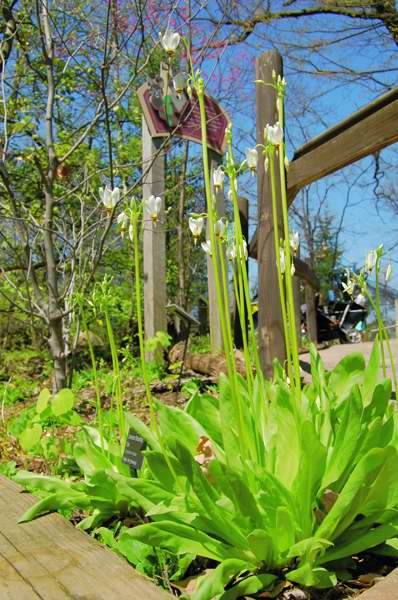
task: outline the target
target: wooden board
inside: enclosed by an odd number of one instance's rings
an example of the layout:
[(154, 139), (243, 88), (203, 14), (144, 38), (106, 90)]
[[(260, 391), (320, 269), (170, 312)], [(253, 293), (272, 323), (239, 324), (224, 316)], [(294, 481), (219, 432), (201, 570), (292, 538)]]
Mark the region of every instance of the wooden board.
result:
[(142, 600), (166, 600), (172, 596), (154, 585), (150, 580), (139, 574), (123, 559), (101, 545), (88, 535), (78, 530), (64, 518), (56, 514), (47, 515), (29, 523), (17, 524), (17, 520), (36, 500), (32, 495), (20, 492), (22, 488), (13, 482), (0, 475), (0, 600), (7, 600)]

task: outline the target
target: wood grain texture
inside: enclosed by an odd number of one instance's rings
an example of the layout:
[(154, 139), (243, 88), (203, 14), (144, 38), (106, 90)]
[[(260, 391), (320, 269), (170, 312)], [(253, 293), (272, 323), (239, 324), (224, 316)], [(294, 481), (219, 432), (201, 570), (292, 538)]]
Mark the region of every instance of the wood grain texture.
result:
[[(283, 329), (283, 325), (279, 293), (274, 240), (271, 188), (269, 174), (265, 172), (263, 160), (259, 160), (257, 172), (258, 181), (258, 244), (257, 249), (258, 271), (258, 329), (259, 349), (261, 365), (264, 373), (267, 377), (271, 377), (273, 370), (273, 359), (278, 358), (282, 365), (286, 357)], [(264, 127), (268, 124), (273, 124), (277, 121), (276, 94), (272, 87), (258, 84), (256, 88), (256, 136), (257, 144), (264, 144)], [(281, 55), (277, 52), (272, 51), (261, 54), (256, 61), (256, 79), (272, 83), (272, 72), (274, 69), (277, 75), (283, 75), (282, 60)], [(282, 213), (279, 176), (276, 176), (276, 182), (280, 232), (278, 238), (283, 237), (281, 222)]]
[(367, 156), (376, 152), (398, 140), (398, 98), (365, 116), (358, 122), (351, 124), (350, 120), (346, 120), (346, 128), (336, 126), (319, 137), (318, 143), (313, 142), (313, 146), (305, 153), (299, 148), (290, 164), (287, 180), (287, 188), (288, 198), (291, 203), (299, 190), (305, 186)]
[[(167, 325), (166, 306), (167, 302), (166, 283), (166, 246), (164, 193), (165, 189), (164, 174), (164, 151), (160, 151), (163, 140), (159, 138), (151, 138), (144, 116), (142, 119), (143, 167), (144, 171), (150, 167), (143, 181), (143, 199), (147, 199), (152, 195), (162, 197), (162, 205), (158, 223), (153, 223), (144, 212), (143, 257), (144, 283), (144, 316), (145, 338), (149, 339), (154, 337), (158, 331), (167, 331)], [(152, 353), (147, 353), (148, 361), (153, 358)], [(161, 360), (161, 351), (157, 357)]]
[(64, 518), (56, 514), (47, 515), (29, 523), (19, 524), (17, 522), (24, 512), (38, 500), (31, 495), (21, 492), (21, 487), (0, 475), (0, 600), (7, 600), (128, 600), (166, 600), (172, 596), (154, 585), (150, 580), (139, 574), (126, 561), (99, 544), (93, 538), (78, 530)]

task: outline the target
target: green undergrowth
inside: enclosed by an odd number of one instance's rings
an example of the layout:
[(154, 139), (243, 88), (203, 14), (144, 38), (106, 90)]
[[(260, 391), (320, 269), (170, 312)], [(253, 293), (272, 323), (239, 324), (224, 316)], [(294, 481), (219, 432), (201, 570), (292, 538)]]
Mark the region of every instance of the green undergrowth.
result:
[[(127, 425), (144, 438), (147, 444), (144, 467), (130, 474), (116, 440), (101, 440), (97, 429), (83, 425), (73, 448), (73, 455), (81, 476), (63, 479), (19, 471), (14, 479), (40, 496), (39, 502), (20, 518), (24, 522), (56, 509), (68, 515), (78, 510), (86, 515), (77, 526), (89, 531), (140, 569), (167, 587), (187, 573), (197, 572), (197, 586), (190, 596), (193, 600), (228, 599), (273, 590), (283, 579), (308, 588), (327, 588), (352, 576), (353, 557), (365, 551), (391, 555), (397, 554), (398, 518), (398, 488), (397, 413), (391, 401), (391, 382), (379, 376), (379, 346), (375, 343), (368, 367), (362, 355), (355, 353), (346, 357), (330, 372), (326, 372), (315, 348), (311, 348), (312, 384), (303, 387), (300, 404), (281, 367), (276, 363), (272, 382), (256, 378), (252, 394), (243, 378), (238, 379), (245, 434), (257, 443), (242, 454), (238, 416), (231, 400), (230, 380), (223, 376), (216, 393), (204, 393), (196, 389), (185, 409), (156, 403), (160, 438), (132, 414), (125, 414)], [(204, 572), (198, 574), (198, 563)]]

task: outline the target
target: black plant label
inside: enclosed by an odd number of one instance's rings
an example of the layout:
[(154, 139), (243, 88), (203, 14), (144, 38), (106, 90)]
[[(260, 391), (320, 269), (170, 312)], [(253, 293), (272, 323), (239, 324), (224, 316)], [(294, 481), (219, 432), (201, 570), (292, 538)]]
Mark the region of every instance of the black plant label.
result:
[(143, 452), (146, 448), (146, 444), (145, 440), (134, 431), (130, 429), (128, 435), (124, 452), (122, 462), (130, 466), (130, 471), (140, 469), (142, 466), (144, 458)]

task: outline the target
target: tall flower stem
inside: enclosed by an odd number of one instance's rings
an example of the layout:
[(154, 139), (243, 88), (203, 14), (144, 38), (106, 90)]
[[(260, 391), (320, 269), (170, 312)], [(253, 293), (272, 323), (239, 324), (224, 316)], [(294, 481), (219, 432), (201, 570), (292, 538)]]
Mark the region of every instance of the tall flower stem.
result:
[[(292, 277), (292, 258), (290, 246), (290, 237), (288, 217), (288, 209), (286, 189), (285, 160), (284, 162), (285, 154), (284, 145), (282, 142), (279, 146), (279, 169), (281, 188), (281, 195), (282, 213), (284, 233), (285, 259), (286, 263), (285, 276), (287, 299), (287, 309), (289, 316), (289, 333), (292, 351), (295, 384), (299, 398), (301, 394), (301, 384), (297, 337), (294, 304), (294, 297)], [(284, 109), (283, 94), (278, 93), (278, 101), (279, 123), (284, 124)]]
[[(252, 352), (257, 373), (260, 377), (261, 368), (256, 339), (252, 310), (251, 309), (251, 302), (246, 262), (246, 258), (244, 255), (245, 242), (242, 231), (239, 209), (236, 180), (236, 172), (234, 164), (232, 141), (232, 133), (228, 132), (227, 136), (228, 144), (228, 153), (227, 157), (228, 163), (228, 173), (230, 180), (230, 187), (231, 191), (234, 216), (234, 233), (237, 250), (237, 256), (238, 278), (239, 285), (243, 290), (246, 306), (250, 337), (252, 348)], [(253, 374), (250, 376), (253, 378)]]
[(122, 452), (124, 448), (126, 439), (126, 435), (124, 415), (122, 400), (121, 385), (119, 362), (117, 354), (117, 350), (112, 328), (110, 320), (108, 308), (105, 306), (104, 313), (107, 333), (110, 346), (114, 376), (113, 389), (114, 396), (116, 400), (116, 405), (118, 421), (119, 437), (119, 444)]
[(206, 197), (210, 239), (212, 253), (211, 257), (213, 266), (217, 301), (219, 312), (226, 359), (230, 381), (232, 394), (237, 406), (238, 418), (238, 431), (241, 444), (241, 449), (243, 458), (247, 458), (247, 451), (250, 446), (250, 442), (247, 438), (244, 423), (242, 405), (237, 393), (236, 370), (234, 366), (233, 353), (229, 347), (229, 339), (232, 339), (232, 333), (228, 334), (227, 328), (231, 331), (230, 319), (225, 320), (225, 315), (224, 302), (227, 300), (223, 296), (220, 283), (220, 271), (216, 251), (217, 246), (215, 237), (214, 226), (215, 222), (214, 215), (214, 205), (210, 179), (208, 154), (206, 112), (204, 96), (204, 84), (203, 80), (200, 76), (196, 81), (196, 88), (199, 104), (201, 125), (202, 147), (202, 154)]
[(150, 387), (145, 354), (143, 323), (141, 301), (141, 279), (139, 246), (138, 231), (138, 219), (139, 215), (137, 211), (133, 210), (131, 217), (132, 235), (134, 258), (134, 274), (135, 284), (136, 310), (138, 326), (139, 347), (140, 353), (141, 369), (143, 378), (147, 401), (150, 413), (150, 425), (152, 430), (155, 434), (159, 443), (163, 456), (169, 469), (175, 480), (177, 480), (176, 474), (163, 443), (163, 439), (160, 432), (156, 416), (155, 407)]
[(289, 332), (288, 316), (287, 313), (285, 291), (282, 272), (280, 256), (279, 227), (278, 209), (276, 193), (275, 170), (274, 149), (271, 147), (269, 154), (269, 163), (272, 204), (272, 211), (274, 238), (274, 242), (276, 259), (278, 282), (284, 335), (286, 350), (288, 375), (291, 382), (293, 381), (292, 372), (292, 353)]
[(93, 380), (96, 397), (96, 410), (98, 422), (100, 437), (101, 449), (104, 450), (104, 437), (103, 420), (103, 416), (100, 395), (100, 391), (94, 351), (92, 341), (91, 343), (90, 334), (84, 313), (84, 310), (82, 310), (82, 320), (83, 330), (86, 331), (87, 340), (92, 368), (92, 380)]

